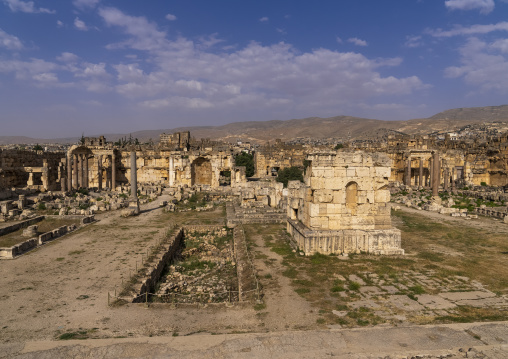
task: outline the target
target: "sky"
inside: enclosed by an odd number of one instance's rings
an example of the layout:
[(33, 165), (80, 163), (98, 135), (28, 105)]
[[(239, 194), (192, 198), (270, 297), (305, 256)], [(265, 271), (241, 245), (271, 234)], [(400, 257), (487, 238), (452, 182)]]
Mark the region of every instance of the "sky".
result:
[(450, 108), (503, 105), (508, 103), (508, 0), (164, 0), (67, 0), (0, 0), (0, 136), (26, 136), (44, 138), (122, 133), (153, 129), (168, 129), (185, 126), (219, 125), (240, 121), (260, 121), (345, 115), (386, 120), (402, 120), (427, 117)]

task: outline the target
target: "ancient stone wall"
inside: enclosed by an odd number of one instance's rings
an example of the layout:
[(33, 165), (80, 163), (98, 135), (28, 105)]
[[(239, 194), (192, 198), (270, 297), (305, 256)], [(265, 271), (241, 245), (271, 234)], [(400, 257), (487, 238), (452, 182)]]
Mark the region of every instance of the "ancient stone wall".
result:
[(0, 191), (8, 188), (19, 187), (26, 187), (41, 190), (60, 190), (58, 179), (60, 174), (59, 169), (60, 164), (65, 155), (64, 153), (57, 153), (38, 151), (39, 152), (24, 150), (0, 150)]
[(390, 159), (385, 154), (377, 153), (368, 154), (360, 151), (350, 152), (334, 152), (308, 154), (307, 159), (310, 163), (306, 171), (304, 185), (298, 181), (291, 181), (288, 186), (288, 232), (292, 234), (297, 245), (308, 254), (318, 251), (325, 253), (343, 253), (363, 251), (380, 254), (404, 253), (400, 246), (400, 231), (392, 228), (389, 207), (390, 194), (387, 188), (390, 175)]
[(293, 167), (298, 167), (303, 168), (303, 162), (305, 158), (306, 150), (302, 145), (287, 145), (279, 140), (273, 145), (267, 145), (260, 148), (254, 153), (255, 171), (255, 177), (267, 177), (276, 176), (279, 169)]

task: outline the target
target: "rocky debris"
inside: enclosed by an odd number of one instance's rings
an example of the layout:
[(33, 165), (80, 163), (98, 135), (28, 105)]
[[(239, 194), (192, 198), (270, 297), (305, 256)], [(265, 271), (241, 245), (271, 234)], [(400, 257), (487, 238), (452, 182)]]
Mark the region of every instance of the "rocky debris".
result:
[(164, 302), (193, 303), (197, 302), (208, 303), (213, 303), (238, 300), (236, 272), (233, 251), (233, 243), (231, 234), (224, 229), (205, 232), (187, 232), (185, 236), (185, 246), (179, 254), (174, 264), (169, 267), (168, 274), (161, 279), (160, 288), (157, 293)]

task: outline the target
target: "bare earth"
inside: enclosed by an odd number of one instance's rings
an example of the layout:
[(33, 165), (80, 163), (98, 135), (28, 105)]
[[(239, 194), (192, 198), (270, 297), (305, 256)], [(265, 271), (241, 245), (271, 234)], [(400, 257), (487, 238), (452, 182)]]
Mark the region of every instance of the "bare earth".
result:
[[(282, 257), (266, 248), (261, 235), (253, 233), (253, 260), (259, 276), (263, 278), (266, 307), (259, 310), (250, 305), (173, 308), (163, 305), (128, 304), (120, 307), (108, 307), (108, 293), (119, 291), (148, 248), (156, 243), (176, 219), (158, 209), (157, 201), (143, 206), (141, 216), (123, 219), (118, 212), (111, 212), (98, 216), (98, 222), (15, 259), (0, 261), (0, 357), (39, 358), (93, 357), (104, 358), (129, 357), (178, 358), (228, 357), (258, 358), (262, 357), (301, 358), (337, 356), (350, 358), (413, 355), (423, 352), (433, 355), (452, 354), (459, 358), (470, 348), (494, 358), (508, 358), (508, 322), (474, 324), (406, 327), (380, 327), (360, 329), (317, 330), (315, 309), (291, 288), (289, 279), (283, 276)], [(482, 219), (474, 222), (427, 212), (418, 213), (445, 221), (464, 221), (464, 225), (476, 226), (500, 233), (508, 233), (508, 225)], [(62, 334), (72, 332), (87, 333), (88, 341), (62, 341), (57, 338)], [(199, 213), (187, 216), (199, 220)]]

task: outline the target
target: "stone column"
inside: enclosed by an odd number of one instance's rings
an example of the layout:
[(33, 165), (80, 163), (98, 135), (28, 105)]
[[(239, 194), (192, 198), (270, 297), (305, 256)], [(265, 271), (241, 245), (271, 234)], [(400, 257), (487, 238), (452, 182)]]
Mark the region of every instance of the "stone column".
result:
[(88, 174), (89, 169), (88, 162), (88, 155), (84, 154), (86, 155), (83, 155), (84, 166), (83, 177), (83, 187), (88, 188), (89, 172)]
[(114, 191), (115, 191), (116, 187), (116, 156), (113, 152), (111, 160), (112, 161), (111, 168), (111, 190)]
[(83, 161), (82, 154), (79, 154), (78, 157), (78, 188), (84, 187), (83, 186)]
[(73, 188), (77, 189), (79, 187), (78, 180), (78, 155), (76, 154), (74, 154), (74, 162), (73, 167), (74, 165), (73, 182)]
[(169, 179), (168, 177), (169, 182), (169, 186), (172, 187), (174, 186), (175, 177), (174, 166), (174, 160), (172, 156), (170, 156), (169, 159)]
[(431, 188), (432, 188), (433, 169), (433, 163), (432, 158), (429, 158), (429, 170), (428, 187)]
[(447, 166), (446, 168), (445, 166), (443, 176), (444, 176), (443, 187), (446, 192), (448, 189), (449, 174), (449, 170)]
[(455, 194), (456, 194), (456, 170), (454, 166), (452, 169), (452, 179), (451, 183), (452, 193)]
[(98, 189), (101, 190), (102, 190), (102, 155), (98, 155), (100, 156), (96, 157), (97, 162), (98, 174)]
[(29, 176), (27, 183), (27, 186), (33, 186), (34, 184), (33, 173), (31, 172), (30, 171)]
[(440, 175), (440, 163), (439, 156), (437, 152), (434, 152), (433, 157), (432, 185), (432, 195), (435, 197), (439, 195)]
[(129, 208), (132, 212), (132, 214), (136, 215), (140, 213), (139, 205), (139, 201), (137, 195), (137, 174), (136, 157), (136, 153), (135, 151), (131, 151), (130, 155), (131, 163), (131, 195), (129, 201)]
[(406, 186), (411, 186), (411, 158), (412, 157), (408, 156), (407, 163), (406, 176), (406, 180), (405, 182)]
[(423, 158), (420, 158), (419, 167), (419, 177), (418, 184), (421, 189), (424, 185), (423, 180)]
[(65, 177), (65, 168), (62, 163), (59, 166), (59, 173), (61, 189), (62, 192), (66, 192), (66, 183), (67, 181)]
[(137, 174), (136, 157), (136, 153), (135, 151), (131, 151), (130, 155), (131, 169), (131, 196), (132, 198), (137, 199)]
[(68, 191), (72, 191), (72, 154), (68, 154), (67, 157), (67, 189)]

